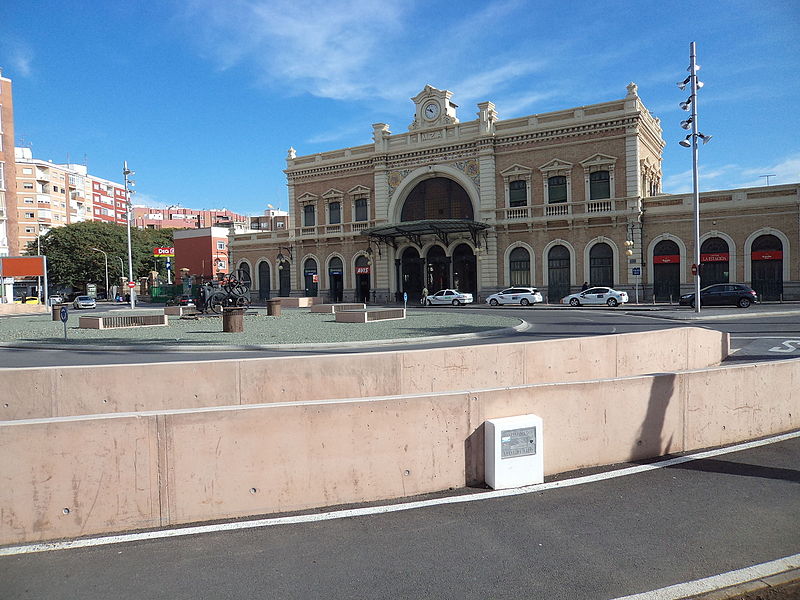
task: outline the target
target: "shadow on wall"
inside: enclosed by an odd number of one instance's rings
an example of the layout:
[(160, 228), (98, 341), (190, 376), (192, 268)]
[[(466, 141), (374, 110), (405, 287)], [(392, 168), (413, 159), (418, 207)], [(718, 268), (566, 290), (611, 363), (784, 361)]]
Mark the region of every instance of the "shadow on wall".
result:
[(654, 375), (648, 402), (647, 412), (636, 437), (631, 453), (630, 460), (634, 461), (667, 454), (671, 451), (673, 440), (672, 433), (667, 441), (663, 441), (665, 419), (668, 406), (675, 392), (675, 374), (669, 373), (660, 373)]

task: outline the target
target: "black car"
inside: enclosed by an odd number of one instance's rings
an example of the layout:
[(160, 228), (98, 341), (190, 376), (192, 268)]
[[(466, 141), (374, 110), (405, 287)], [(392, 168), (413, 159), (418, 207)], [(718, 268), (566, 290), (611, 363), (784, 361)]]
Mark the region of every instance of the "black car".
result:
[[(712, 284), (700, 290), (701, 306), (716, 306), (727, 305), (738, 306), (742, 308), (747, 308), (753, 303), (759, 303), (758, 294), (748, 285), (737, 283)], [(680, 296), (679, 305), (684, 306), (695, 306), (695, 294), (691, 293)]]

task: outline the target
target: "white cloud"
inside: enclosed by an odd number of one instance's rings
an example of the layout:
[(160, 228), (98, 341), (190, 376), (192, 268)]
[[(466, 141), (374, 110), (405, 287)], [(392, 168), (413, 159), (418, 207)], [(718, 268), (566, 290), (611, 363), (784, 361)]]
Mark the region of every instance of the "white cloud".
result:
[(34, 53), (28, 44), (17, 40), (7, 40), (0, 45), (8, 55), (6, 69), (4, 76), (12, 78), (20, 76), (25, 77), (31, 76), (33, 72), (33, 65)]
[(767, 182), (763, 175), (772, 175), (769, 179), (770, 185), (796, 183), (800, 182), (800, 152), (786, 157), (776, 164), (762, 166), (754, 168), (745, 169), (741, 172), (745, 180), (741, 185), (749, 187), (763, 185)]

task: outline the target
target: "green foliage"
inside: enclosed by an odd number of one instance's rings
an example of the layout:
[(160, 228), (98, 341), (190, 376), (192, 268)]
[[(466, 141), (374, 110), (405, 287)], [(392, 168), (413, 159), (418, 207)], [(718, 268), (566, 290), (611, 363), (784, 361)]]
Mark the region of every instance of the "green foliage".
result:
[[(121, 275), (127, 280), (128, 272), (127, 230), (125, 225), (87, 221), (50, 229), (40, 240), (42, 253), (47, 257), (48, 272), (50, 287), (56, 289), (72, 286), (83, 290), (86, 283), (96, 283), (101, 290), (105, 284), (105, 263), (103, 254), (90, 248), (99, 248), (108, 254), (109, 285), (119, 284)], [(173, 246), (173, 229), (141, 229), (131, 228), (131, 242), (134, 278), (147, 276), (153, 268), (153, 248)], [(37, 254), (36, 240), (28, 244), (27, 254)], [(164, 261), (160, 260), (159, 268), (164, 273)], [(122, 258), (124, 269), (122, 274), (119, 258)]]

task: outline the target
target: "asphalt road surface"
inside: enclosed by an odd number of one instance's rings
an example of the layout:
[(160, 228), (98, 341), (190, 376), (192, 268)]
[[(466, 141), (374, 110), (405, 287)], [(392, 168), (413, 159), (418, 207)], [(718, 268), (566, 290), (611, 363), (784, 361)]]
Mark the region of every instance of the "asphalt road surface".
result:
[(786, 441), (622, 477), (534, 493), (358, 517), (38, 553), (0, 558), (0, 597), (19, 599), (116, 599), (167, 598), (171, 599), (266, 598), (473, 598), (609, 599), (727, 572), (800, 553), (800, 437)]

